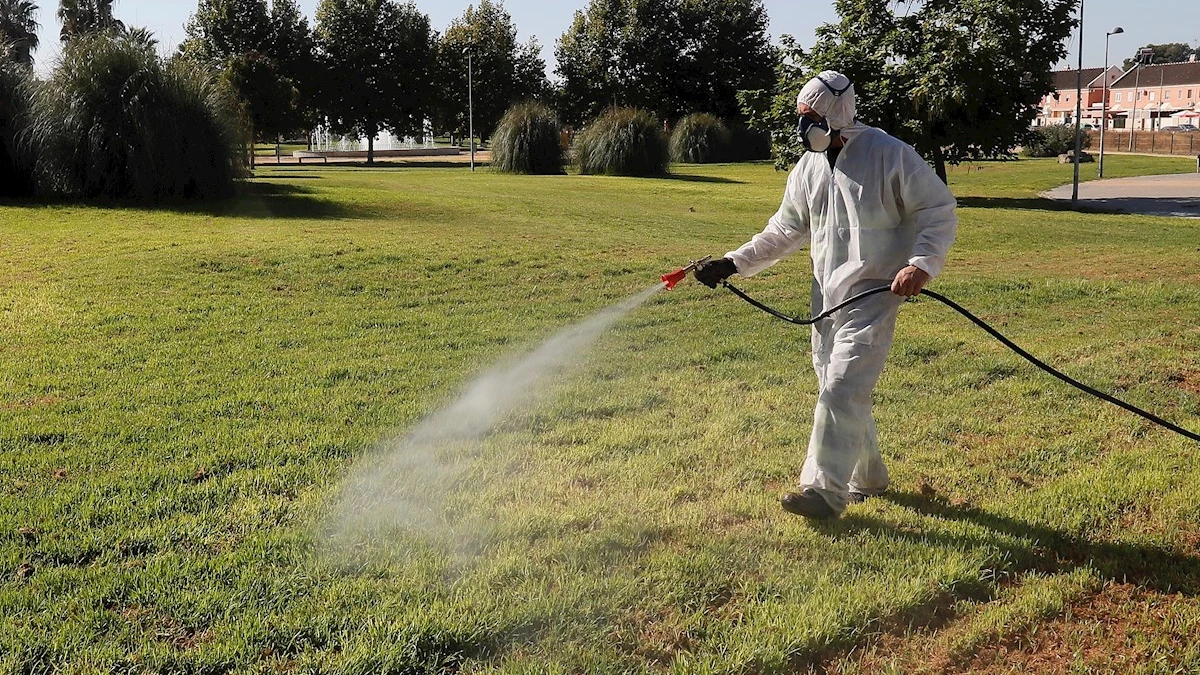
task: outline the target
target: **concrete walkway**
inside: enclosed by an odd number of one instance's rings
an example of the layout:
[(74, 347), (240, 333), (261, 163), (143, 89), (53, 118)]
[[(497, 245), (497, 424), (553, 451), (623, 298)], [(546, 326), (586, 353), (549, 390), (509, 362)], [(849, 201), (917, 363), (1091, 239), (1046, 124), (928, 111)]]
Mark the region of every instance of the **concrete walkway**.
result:
[[(1097, 180), (1079, 183), (1079, 201), (1081, 206), (1093, 209), (1137, 214), (1200, 218), (1200, 173)], [(1071, 201), (1072, 185), (1068, 184), (1040, 194), (1048, 199)]]

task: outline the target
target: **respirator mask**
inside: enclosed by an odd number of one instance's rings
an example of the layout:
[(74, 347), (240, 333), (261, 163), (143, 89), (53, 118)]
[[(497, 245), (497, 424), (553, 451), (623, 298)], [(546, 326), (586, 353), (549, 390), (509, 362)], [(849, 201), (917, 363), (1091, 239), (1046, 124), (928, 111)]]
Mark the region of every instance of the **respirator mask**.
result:
[[(835, 139), (840, 134), (840, 130), (830, 128), (827, 120), (816, 121), (804, 116), (800, 116), (798, 131), (802, 145), (807, 151), (816, 152), (823, 152), (829, 149)], [(834, 97), (840, 97), (851, 88), (852, 83), (848, 82), (846, 86), (841, 88), (835, 88), (818, 75), (815, 79), (819, 80)]]
[(803, 115), (800, 119), (798, 132), (802, 144), (807, 151), (814, 152), (824, 152), (830, 147), (834, 139), (840, 132), (836, 130), (831, 130), (825, 121), (815, 121)]

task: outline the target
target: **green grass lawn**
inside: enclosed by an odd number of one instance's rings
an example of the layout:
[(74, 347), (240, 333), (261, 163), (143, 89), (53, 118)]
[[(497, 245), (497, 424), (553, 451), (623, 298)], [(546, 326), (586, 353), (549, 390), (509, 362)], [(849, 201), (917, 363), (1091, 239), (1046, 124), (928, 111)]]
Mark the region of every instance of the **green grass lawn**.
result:
[[(429, 495), (444, 526), (426, 532), (384, 527), (348, 546), (329, 526), (343, 479), (489, 365), (645, 288), (687, 259), (727, 251), (758, 231), (778, 205), (786, 176), (762, 164), (680, 168), (672, 180), (507, 176), (461, 169), (313, 167), (261, 169), (243, 198), (199, 210), (0, 205), (0, 672), (615, 673), (929, 672), (1035, 642), (1039, 628), (1124, 583), (1137, 589), (1128, 613), (1163, 610), (1166, 619), (1108, 627), (1130, 660), (1116, 672), (1186, 672), (1200, 669), (1200, 460), (1196, 445), (1050, 380), (944, 307), (925, 300), (904, 307), (891, 360), (876, 394), (880, 439), (894, 479), (891, 495), (852, 508), (837, 522), (815, 525), (779, 510), (777, 496), (794, 482), (803, 459), (814, 400), (807, 333), (693, 282), (657, 296), (618, 325), (542, 405), (512, 417), (482, 444), (463, 449), (466, 461), (447, 495)], [(1030, 160), (957, 168), (950, 181), (962, 204), (959, 239), (946, 273), (932, 285), (1068, 373), (1195, 430), (1200, 427), (1200, 221), (1064, 212), (1034, 195), (1070, 180), (1071, 166)], [(804, 253), (741, 285), (768, 303), (804, 314), (810, 270)], [(1192, 170), (1188, 159), (1111, 156), (1110, 176)], [(1061, 672), (1081, 672), (1112, 653), (1064, 644)]]

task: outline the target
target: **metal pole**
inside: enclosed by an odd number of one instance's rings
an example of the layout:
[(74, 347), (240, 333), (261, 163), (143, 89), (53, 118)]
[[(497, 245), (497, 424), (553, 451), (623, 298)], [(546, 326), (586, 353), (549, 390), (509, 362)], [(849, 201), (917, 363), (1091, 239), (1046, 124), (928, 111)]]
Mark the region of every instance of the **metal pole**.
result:
[(1164, 104), (1163, 92), (1164, 94), (1165, 69), (1160, 65), (1160, 89), (1158, 95), (1158, 111), (1157, 123), (1153, 125), (1155, 131), (1162, 127), (1161, 121)]
[(1103, 80), (1102, 109), (1102, 115), (1100, 129), (1100, 143), (1098, 163), (1098, 177), (1103, 179), (1105, 130), (1107, 125), (1107, 110), (1108, 90), (1107, 80), (1109, 39), (1112, 33), (1106, 33), (1105, 51), (1104, 70), (1102, 74)]
[(1084, 1), (1080, 0), (1079, 41), (1078, 67), (1077, 74), (1077, 98), (1075, 128), (1074, 173), (1072, 195), (1072, 208), (1076, 207), (1078, 200), (1079, 178), (1079, 169), (1081, 149), (1082, 80), (1082, 67), (1084, 32)]
[(472, 60), (472, 55), (468, 52), (468, 73), (469, 95), (469, 125), (470, 147), (470, 161), (471, 171), (475, 172), (475, 138), (473, 128), (473, 83)]
[(1136, 126), (1137, 114), (1137, 103), (1140, 97), (1139, 85), (1140, 77), (1141, 57), (1139, 53), (1138, 61), (1135, 65), (1135, 89), (1133, 93), (1134, 98), (1130, 121), (1130, 138), (1128, 151), (1133, 153), (1134, 147), (1134, 138)]

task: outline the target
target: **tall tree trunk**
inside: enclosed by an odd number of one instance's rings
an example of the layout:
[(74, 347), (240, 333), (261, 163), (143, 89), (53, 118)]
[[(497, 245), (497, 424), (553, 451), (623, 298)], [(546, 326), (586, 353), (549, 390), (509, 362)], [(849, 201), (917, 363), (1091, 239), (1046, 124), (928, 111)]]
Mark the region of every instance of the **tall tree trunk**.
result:
[(376, 134), (376, 125), (373, 123), (368, 123), (367, 127), (368, 141), (368, 147), (367, 164), (373, 164), (374, 160), (374, 138)]
[(934, 149), (934, 167), (937, 175), (943, 182), (948, 184), (948, 179), (944, 154), (941, 145), (936, 145)]

